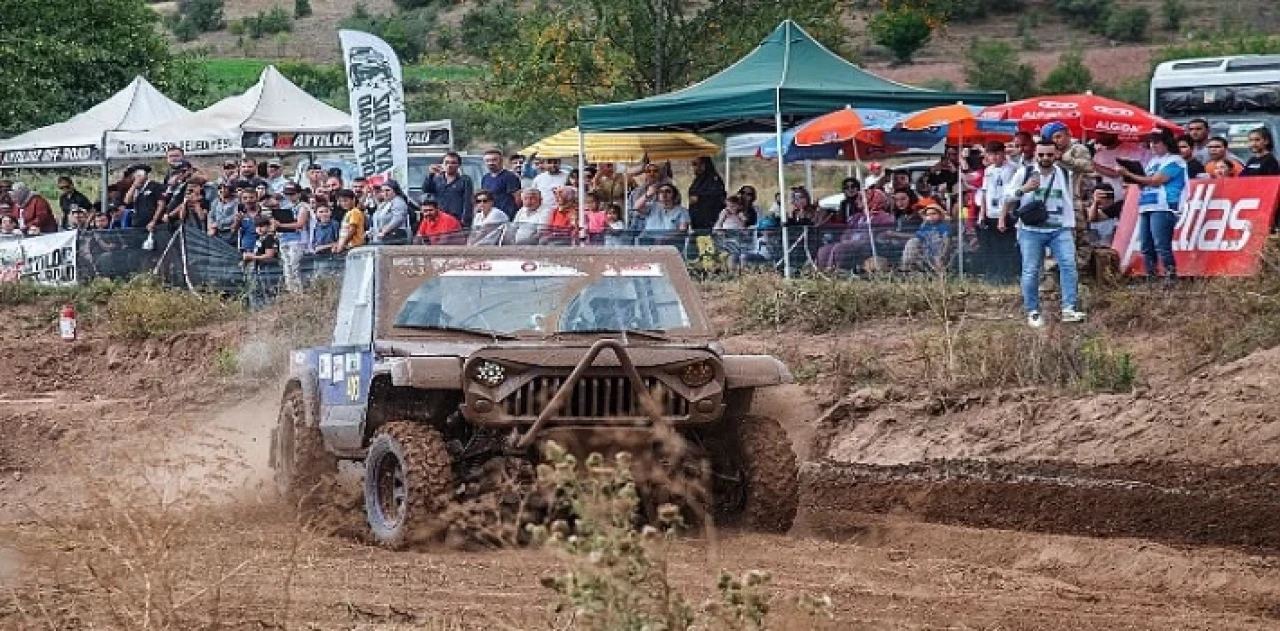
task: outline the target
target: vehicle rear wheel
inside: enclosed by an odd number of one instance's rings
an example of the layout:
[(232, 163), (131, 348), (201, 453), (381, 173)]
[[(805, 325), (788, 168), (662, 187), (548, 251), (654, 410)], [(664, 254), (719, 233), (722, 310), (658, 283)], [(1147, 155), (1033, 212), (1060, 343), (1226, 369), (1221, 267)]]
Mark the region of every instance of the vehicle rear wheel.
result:
[(440, 516), (449, 502), (448, 495), (452, 487), (451, 461), (442, 436), (434, 429), (417, 423), (398, 421), (385, 424), (376, 433), (369, 447), (365, 461), (364, 496), (366, 515), (372, 536), (381, 545), (392, 548), (401, 548), (410, 542), (411, 533), (415, 538), (428, 538), (444, 533), (445, 527), (443, 520), (436, 523), (434, 532), (428, 530), (433, 516)]
[(303, 508), (314, 507), (317, 503), (315, 495), (323, 492), (320, 488), (327, 476), (333, 475), (337, 469), (337, 458), (326, 451), (319, 428), (308, 424), (305, 412), (305, 401), (301, 389), (294, 387), (285, 392), (272, 441), (272, 464), (278, 495), (292, 506)]
[(748, 415), (735, 422), (731, 420), (715, 438), (731, 443), (722, 448), (716, 444), (709, 447), (713, 455), (713, 500), (717, 517), (725, 524), (740, 524), (757, 531), (783, 533), (790, 530), (798, 510), (799, 490), (799, 475), (797, 462), (788, 436), (780, 423), (769, 417)]

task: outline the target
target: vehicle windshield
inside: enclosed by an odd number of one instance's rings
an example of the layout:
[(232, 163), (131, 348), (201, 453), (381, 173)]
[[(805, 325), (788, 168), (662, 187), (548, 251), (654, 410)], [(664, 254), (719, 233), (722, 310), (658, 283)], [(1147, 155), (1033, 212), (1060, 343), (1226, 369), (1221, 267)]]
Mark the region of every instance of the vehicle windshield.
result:
[(621, 267), (584, 265), (578, 267), (547, 262), (515, 259), (453, 261), (403, 257), (425, 266), (401, 265), (401, 260), (392, 258), (392, 274), (422, 277), (395, 313), (391, 326), (406, 329), (464, 330), (486, 335), (509, 336), (521, 334), (538, 337), (559, 333), (631, 331), (655, 333), (692, 327), (688, 312), (661, 263), (648, 263)]

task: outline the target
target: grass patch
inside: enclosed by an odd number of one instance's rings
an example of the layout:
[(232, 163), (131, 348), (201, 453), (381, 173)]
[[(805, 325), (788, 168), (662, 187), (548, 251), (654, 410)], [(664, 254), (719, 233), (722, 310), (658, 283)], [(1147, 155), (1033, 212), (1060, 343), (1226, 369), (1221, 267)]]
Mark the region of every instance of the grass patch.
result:
[(788, 330), (815, 333), (833, 332), (855, 324), (879, 318), (910, 317), (935, 314), (947, 319), (971, 309), (1010, 308), (1016, 303), (1015, 290), (956, 280), (943, 281), (930, 277), (890, 278), (866, 280), (824, 277), (814, 277), (788, 280), (773, 274), (749, 274), (740, 279), (735, 319), (740, 327), (750, 330)]
[(1020, 323), (986, 323), (980, 327), (971, 327), (948, 335), (944, 333), (925, 334), (917, 339), (922, 376), (926, 383), (952, 388), (1018, 388), (1043, 386), (1097, 392), (1130, 392), (1137, 382), (1137, 368), (1130, 354), (1115, 348), (1101, 331), (1088, 328), (1053, 327), (1044, 331), (1033, 330)]
[(111, 331), (116, 336), (132, 339), (142, 339), (167, 335), (207, 325), (232, 321), (243, 316), (243, 305), (212, 294), (204, 294), (163, 287), (158, 278), (151, 276), (138, 276), (113, 294), (105, 306), (105, 315)]

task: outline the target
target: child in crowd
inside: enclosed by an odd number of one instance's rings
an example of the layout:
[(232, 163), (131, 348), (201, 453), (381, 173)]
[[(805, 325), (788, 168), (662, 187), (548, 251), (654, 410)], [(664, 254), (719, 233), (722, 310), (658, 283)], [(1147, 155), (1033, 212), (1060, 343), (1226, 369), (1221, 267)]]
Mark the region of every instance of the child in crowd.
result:
[(936, 272), (944, 269), (948, 258), (952, 234), (950, 223), (944, 221), (944, 212), (940, 205), (931, 204), (923, 208), (924, 222), (916, 232), (914, 237), (906, 244), (903, 254), (902, 267), (903, 271), (914, 271), (922, 268), (927, 271)]
[(726, 198), (726, 208), (722, 210), (713, 229), (718, 230), (741, 230), (748, 227), (742, 199), (736, 195)]
[(604, 234), (611, 220), (608, 211), (601, 206), (600, 195), (594, 191), (587, 191), (585, 198), (585, 203), (586, 237), (588, 243), (598, 245), (604, 243)]
[(623, 218), (622, 207), (616, 203), (612, 203), (608, 205), (606, 212), (607, 226), (605, 240), (606, 245), (616, 246), (623, 245), (624, 234), (628, 226)]
[(312, 233), (311, 248), (317, 255), (330, 256), (334, 254), (339, 236), (339, 227), (332, 217), (332, 211), (328, 205), (320, 205), (315, 209), (316, 221)]

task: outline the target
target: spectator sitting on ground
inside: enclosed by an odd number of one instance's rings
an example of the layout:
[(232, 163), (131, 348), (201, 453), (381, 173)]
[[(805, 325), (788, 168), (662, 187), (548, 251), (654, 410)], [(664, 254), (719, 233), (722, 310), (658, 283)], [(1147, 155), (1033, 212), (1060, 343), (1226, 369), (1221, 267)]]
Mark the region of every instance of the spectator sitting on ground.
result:
[(422, 217), (421, 221), (416, 232), (416, 243), (421, 244), (442, 245), (447, 243), (452, 235), (459, 233), (462, 229), (461, 223), (453, 216), (446, 212), (442, 212), (435, 196), (430, 194), (424, 194), (421, 201)]
[(495, 245), (500, 243), (503, 233), (511, 220), (502, 209), (497, 207), (497, 196), (492, 191), (482, 188), (475, 196), (474, 214), (469, 241), (469, 245)]
[(527, 188), (521, 194), (521, 207), (511, 219), (512, 229), (508, 229), (504, 242), (516, 245), (533, 245), (538, 243), (550, 219), (550, 208), (542, 210), (541, 192), (536, 188)]
[(905, 271), (914, 271), (922, 268), (931, 272), (939, 272), (945, 269), (950, 255), (950, 247), (952, 239), (951, 225), (944, 220), (945, 214), (940, 206), (935, 204), (927, 206), (923, 209), (924, 221), (916, 231), (914, 237), (907, 242), (903, 250), (901, 269)]

